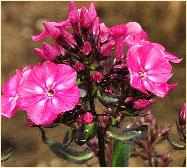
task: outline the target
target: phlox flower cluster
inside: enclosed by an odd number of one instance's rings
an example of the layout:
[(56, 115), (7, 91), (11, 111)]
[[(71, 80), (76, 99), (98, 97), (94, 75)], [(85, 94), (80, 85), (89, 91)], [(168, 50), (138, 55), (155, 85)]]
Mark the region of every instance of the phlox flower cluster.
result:
[[(40, 57), (43, 62), (32, 67), (27, 66), (21, 70), (16, 70), (16, 74), (11, 77), (4, 85), (2, 91), (2, 115), (10, 118), (14, 116), (18, 108), (26, 111), (29, 118), (35, 125), (48, 125), (68, 111), (72, 110), (82, 103), (80, 96), (80, 88), (84, 88), (89, 96), (86, 80), (89, 80), (91, 86), (109, 95), (122, 93), (121, 102), (117, 105), (137, 111), (143, 110), (154, 102), (153, 97), (157, 96), (164, 98), (177, 84), (168, 84), (168, 81), (171, 77), (173, 73), (171, 63), (179, 63), (182, 59), (168, 52), (161, 44), (148, 41), (148, 35), (137, 22), (131, 22), (124, 24), (115, 25), (111, 27), (107, 27), (98, 16), (93, 1), (88, 8), (82, 7), (79, 10), (74, 2), (70, 2), (69, 5), (67, 19), (63, 21), (55, 22), (48, 21), (43, 23), (45, 29), (38, 35), (33, 35), (32, 38), (35, 42), (48, 38), (52, 39), (54, 43), (50, 44), (43, 42), (40, 48), (34, 48), (36, 54)], [(85, 113), (78, 117), (78, 122), (92, 123), (94, 113), (89, 109), (85, 109)], [(116, 82), (117, 81), (126, 89), (121, 92)], [(88, 79), (85, 77), (89, 75)]]

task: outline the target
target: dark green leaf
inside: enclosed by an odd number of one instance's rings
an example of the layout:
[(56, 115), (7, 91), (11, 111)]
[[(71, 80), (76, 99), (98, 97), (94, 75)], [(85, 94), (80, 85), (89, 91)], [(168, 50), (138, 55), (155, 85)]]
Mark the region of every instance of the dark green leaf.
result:
[(128, 167), (129, 158), (131, 154), (131, 145), (122, 143), (121, 141), (117, 140), (116, 140), (113, 148), (112, 159), (112, 166), (115, 167)]
[(61, 144), (49, 139), (48, 140), (47, 138), (46, 143), (49, 147), (51, 151), (59, 157), (65, 160), (75, 163), (82, 164), (89, 160), (93, 157), (93, 152), (89, 149), (88, 148), (81, 150), (83, 149), (79, 149), (75, 147), (70, 146), (66, 147), (65, 147), (62, 145)]
[(99, 96), (98, 97), (99, 101), (105, 106), (110, 107), (108, 106), (113, 106), (117, 105), (118, 101), (118, 99), (117, 98), (109, 97), (104, 97), (106, 98)]
[(66, 147), (73, 141), (73, 130), (69, 129), (66, 133), (66, 134), (63, 141), (63, 146)]
[(108, 136), (113, 138), (117, 140), (123, 141), (125, 143), (134, 143), (138, 140), (143, 137), (148, 130), (148, 126), (147, 125), (143, 125), (139, 126), (136, 125), (132, 127), (127, 129), (116, 128), (112, 128), (107, 131), (107, 134)]
[(1, 162), (8, 160), (11, 156), (13, 152), (13, 148), (11, 147), (9, 147), (4, 153), (0, 153), (2, 154), (1, 158)]

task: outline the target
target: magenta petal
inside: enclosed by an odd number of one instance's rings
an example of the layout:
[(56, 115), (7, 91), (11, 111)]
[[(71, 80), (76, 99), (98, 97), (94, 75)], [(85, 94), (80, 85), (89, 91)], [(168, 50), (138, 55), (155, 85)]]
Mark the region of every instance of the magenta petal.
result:
[(60, 55), (60, 51), (55, 47), (44, 42), (42, 45), (42, 48), (47, 59), (47, 60), (44, 61), (52, 61), (56, 59), (56, 57)]
[(35, 51), (40, 58), (45, 61), (47, 60), (47, 58), (42, 49), (38, 48), (34, 48)]
[(132, 75), (131, 74), (131, 78), (130, 83), (132, 87), (141, 91), (142, 92), (147, 94), (147, 92), (142, 84), (142, 80), (141, 79), (138, 75), (139, 74), (135, 75), (136, 74)]
[(161, 64), (166, 61), (163, 54), (152, 46), (151, 44), (144, 44), (143, 46), (139, 48), (138, 53), (138, 54), (142, 56), (139, 58), (141, 58), (140, 62), (141, 60), (141, 66), (146, 70), (154, 69), (155, 68)]
[(113, 48), (112, 44), (108, 43), (106, 44), (105, 44), (101, 47), (100, 54), (105, 57), (110, 56), (112, 52), (112, 46)]
[(127, 28), (125, 25), (121, 24), (120, 25), (116, 25), (110, 28), (110, 33), (112, 37), (116, 38), (120, 38), (126, 36)]
[(68, 89), (75, 85), (76, 83), (76, 77), (77, 79), (76, 71), (71, 67), (67, 65), (63, 64), (58, 64), (57, 66), (56, 75), (55, 82), (54, 80), (53, 87), (57, 90), (61, 90)]
[(97, 13), (93, 2), (91, 2), (89, 6), (88, 12), (89, 18), (92, 22), (97, 16)]
[(130, 48), (127, 53), (127, 64), (129, 68), (130, 71), (135, 72), (140, 72), (140, 66), (141, 62), (140, 61), (140, 57), (138, 53), (138, 49), (142, 46), (135, 46), (131, 48)]
[(39, 41), (44, 38), (48, 37), (48, 32), (45, 30), (38, 35), (33, 35), (31, 36), (33, 41)]
[(22, 74), (20, 70), (17, 70), (16, 74), (9, 78), (9, 79), (3, 86), (2, 90), (3, 94), (13, 97), (16, 96), (17, 92), (17, 88), (19, 87), (19, 84), (22, 78)]
[(119, 42), (120, 43), (116, 43), (115, 45), (116, 59), (117, 61), (121, 60), (124, 56), (124, 45), (123, 44)]
[(28, 109), (27, 113), (32, 122), (33, 122), (37, 125), (47, 125), (51, 123), (57, 118), (57, 115), (53, 113), (52, 114), (51, 103), (51, 99), (45, 99), (47, 100), (43, 99), (45, 100), (40, 101), (32, 106)]
[(102, 42), (106, 41), (109, 37), (109, 30), (111, 30), (107, 27), (106, 26), (104, 23), (101, 23), (100, 26), (100, 34), (99, 34), (101, 42)]
[(168, 80), (172, 75), (172, 68), (170, 64), (166, 61), (162, 63), (155, 68), (148, 71), (146, 77), (153, 82), (158, 83), (166, 83)]
[(136, 22), (129, 22), (124, 26), (126, 26), (127, 32), (126, 31), (127, 34), (134, 33), (140, 33), (142, 30), (141, 26), (139, 26), (141, 25)]
[(52, 109), (53, 113), (58, 114), (62, 112), (67, 112), (65, 111), (73, 110), (78, 103), (79, 103), (80, 99), (80, 92), (78, 87), (77, 86), (73, 86), (73, 87), (67, 90), (59, 91), (57, 91), (53, 99), (52, 100), (52, 107), (53, 107)]
[(15, 115), (16, 111), (16, 104), (17, 98), (15, 97), (10, 97), (3, 95), (2, 94), (1, 101), (1, 108), (2, 112), (1, 110), (1, 115), (6, 117), (11, 118)]
[(165, 52), (165, 58), (170, 61), (174, 63), (180, 63), (181, 62), (183, 58), (179, 58), (176, 56), (168, 52)]

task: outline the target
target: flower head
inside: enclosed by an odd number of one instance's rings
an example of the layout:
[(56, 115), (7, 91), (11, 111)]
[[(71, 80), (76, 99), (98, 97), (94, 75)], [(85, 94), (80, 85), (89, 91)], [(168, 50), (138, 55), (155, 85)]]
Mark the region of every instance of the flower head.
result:
[(79, 99), (80, 95), (78, 87), (76, 85), (76, 71), (68, 65), (62, 64), (55, 64), (51, 62), (46, 62), (41, 65), (35, 65), (33, 69), (29, 75), (26, 80), (24, 80), (18, 91), (20, 99), (19, 98), (21, 108), (27, 111), (27, 113), (32, 122), (38, 125), (45, 125), (49, 124), (56, 119), (58, 114), (74, 109), (77, 104), (79, 103)]
[(92, 77), (94, 81), (99, 82), (97, 83), (101, 82), (101, 81), (103, 77), (102, 73), (100, 72), (94, 72), (93, 74), (92, 72)]
[(153, 102), (154, 103), (155, 100), (153, 99), (148, 100), (146, 99), (137, 99), (139, 100), (135, 100), (134, 103), (134, 108), (138, 110), (143, 110), (150, 106)]
[(93, 116), (90, 112), (86, 112), (86, 113), (79, 115), (78, 120), (77, 118), (77, 122), (80, 124), (82, 123), (91, 124), (93, 121)]
[(138, 45), (134, 46), (129, 49), (127, 55), (127, 62), (130, 74), (130, 83), (132, 87), (137, 89), (145, 93), (147, 93), (147, 91), (151, 92), (156, 95), (160, 97), (164, 97), (168, 92), (176, 86), (176, 84), (169, 85), (167, 82), (172, 75), (172, 68), (168, 61), (167, 59), (166, 61), (164, 54), (163, 54), (151, 44), (145, 43), (146, 44)]

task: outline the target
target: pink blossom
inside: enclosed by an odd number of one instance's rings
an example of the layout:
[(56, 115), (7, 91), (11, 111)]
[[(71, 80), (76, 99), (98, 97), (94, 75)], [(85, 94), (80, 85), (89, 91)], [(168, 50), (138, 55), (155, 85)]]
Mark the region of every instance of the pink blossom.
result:
[(92, 77), (94, 81), (99, 82), (97, 83), (101, 82), (101, 81), (103, 77), (102, 73), (100, 72), (94, 72), (93, 74), (92, 72)]
[(186, 126), (186, 103), (183, 103), (179, 116), (179, 123), (182, 128), (185, 128)]
[(16, 111), (16, 110), (19, 106), (19, 99), (18, 88), (19, 88), (21, 83), (25, 80), (31, 71), (31, 69), (29, 66), (25, 66), (22, 71), (18, 70), (17, 68), (16, 73), (16, 74), (9, 78), (9, 79), (4, 85), (2, 89), (3, 94), (1, 98), (1, 105), (2, 111), (1, 115), (6, 117), (11, 118), (15, 115)]
[(90, 112), (86, 112), (86, 113), (79, 115), (78, 120), (77, 118), (77, 122), (80, 124), (82, 123), (91, 124), (93, 121), (93, 116)]
[(58, 56), (60, 55), (60, 52), (58, 48), (46, 43), (47, 42), (45, 42), (41, 44), (42, 48), (43, 49), (35, 48), (34, 49), (40, 58), (42, 58), (43, 61), (54, 61), (57, 57)]
[(89, 6), (88, 12), (89, 18), (91, 21), (91, 22), (95, 20), (97, 16), (97, 14), (94, 3), (92, 1)]
[(109, 38), (110, 32), (109, 34), (110, 30), (107, 26), (106, 28), (106, 25), (103, 23), (101, 23), (100, 26), (100, 41), (103, 42), (107, 41)]
[(166, 83), (172, 75), (172, 68), (168, 61), (167, 61), (162, 53), (157, 49), (150, 44), (146, 43), (142, 45), (137, 45), (129, 49), (127, 55), (127, 62), (130, 74), (130, 83), (132, 87), (146, 93), (149, 91), (160, 97), (164, 97), (168, 92), (176, 86), (176, 84), (172, 84), (170, 85)]
[(83, 55), (89, 55), (89, 54), (91, 51), (91, 47), (88, 41), (85, 41), (83, 45), (83, 50), (82, 48)]
[(143, 110), (150, 106), (153, 102), (154, 103), (155, 100), (153, 99), (148, 100), (144, 99), (137, 99), (139, 100), (135, 100), (134, 103), (134, 108), (138, 110)]
[(55, 64), (51, 62), (45, 62), (44, 64), (40, 65), (41, 64), (35, 65), (33, 69), (27, 78), (23, 82), (18, 90), (20, 99), (20, 104), (22, 109), (26, 110), (28, 115), (32, 122), (38, 125), (45, 125), (49, 124), (56, 119), (58, 114), (74, 109), (79, 102), (80, 95), (78, 87), (76, 85), (76, 71), (68, 65), (62, 64)]
[(100, 30), (100, 26), (99, 17), (97, 17), (94, 22), (93, 25), (92, 31), (93, 29), (93, 35), (97, 35), (95, 36), (99, 35)]
[(74, 69), (78, 72), (84, 70), (84, 65), (82, 63), (78, 62), (76, 62), (74, 66)]
[(80, 16), (80, 27), (85, 28), (89, 28), (90, 26), (90, 19), (88, 14), (88, 10), (84, 7), (82, 9), (81, 7)]
[[(117, 61), (124, 57), (124, 47), (125, 45), (130, 46), (134, 45), (132, 44), (137, 44), (139, 40), (145, 40), (147, 39), (147, 35), (146, 32), (144, 32), (139, 24), (135, 22), (130, 22), (126, 24), (124, 24), (116, 25), (110, 28), (110, 35), (112, 36), (112, 40), (116, 41), (115, 42), (116, 59)], [(133, 41), (134, 37), (136, 39)], [(132, 38), (133, 36), (133, 40)]]

